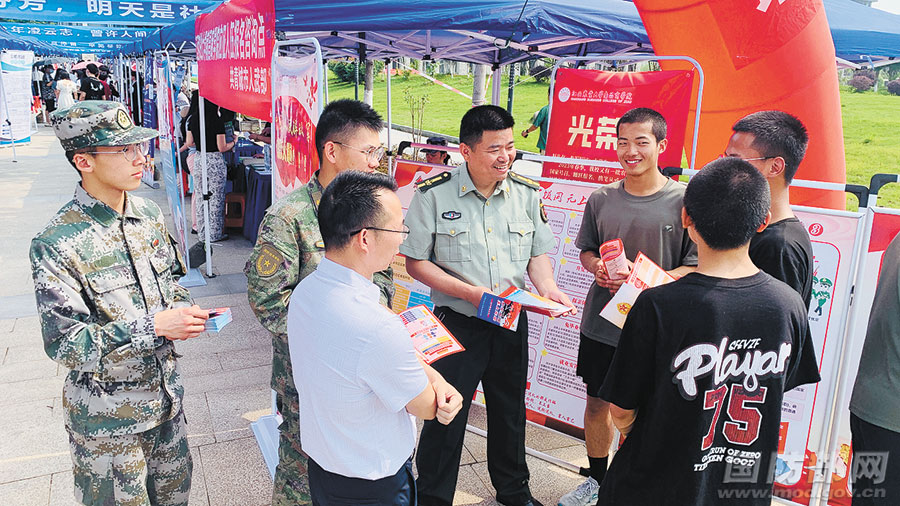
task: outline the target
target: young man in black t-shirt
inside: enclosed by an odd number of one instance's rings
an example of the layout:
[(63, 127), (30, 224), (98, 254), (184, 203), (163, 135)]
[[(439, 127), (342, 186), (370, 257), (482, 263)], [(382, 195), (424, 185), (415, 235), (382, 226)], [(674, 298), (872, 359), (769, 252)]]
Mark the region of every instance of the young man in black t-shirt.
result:
[(86, 66), (85, 78), (81, 79), (79, 93), (79, 100), (103, 100), (105, 95), (103, 83), (98, 79), (99, 69), (97, 65), (93, 63), (91, 63)]
[(731, 157), (709, 163), (692, 180), (685, 191), (682, 221), (698, 248), (698, 270), (670, 284), (646, 290), (637, 299), (628, 316), (616, 353), (599, 395), (610, 403), (613, 421), (626, 438), (601, 485), (598, 504), (633, 505), (707, 505), (730, 504), (769, 506), (773, 487), (772, 468), (778, 441), (783, 393), (799, 385), (818, 381), (817, 360), (805, 343), (810, 339), (806, 305), (790, 287), (758, 269), (747, 255), (751, 237), (767, 225), (770, 193), (764, 177), (748, 163)]
[(813, 271), (813, 256), (811, 243), (807, 231), (791, 210), (789, 199), (789, 186), (805, 154), (808, 138), (806, 129), (801, 121), (788, 113), (772, 110), (753, 113), (739, 120), (733, 127), (733, 132), (725, 152), (726, 156), (740, 158), (750, 163), (765, 176), (771, 190), (771, 222), (765, 230), (755, 235), (750, 244), (749, 255), (754, 264), (765, 272), (786, 283), (799, 293), (808, 307), (811, 298)]

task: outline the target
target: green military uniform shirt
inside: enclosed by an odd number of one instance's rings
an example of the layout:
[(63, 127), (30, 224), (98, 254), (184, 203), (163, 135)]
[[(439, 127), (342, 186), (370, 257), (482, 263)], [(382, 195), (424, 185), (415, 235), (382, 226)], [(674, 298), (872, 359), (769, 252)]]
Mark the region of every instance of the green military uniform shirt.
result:
[[(245, 272), (248, 278), (248, 294), (250, 305), (261, 324), (273, 334), (273, 351), (272, 388), (281, 395), (285, 394), (284, 382), (294, 391), (287, 336), (287, 308), (292, 291), (300, 281), (314, 271), (324, 256), (324, 244), (319, 230), (317, 210), (324, 188), (319, 184), (317, 171), (307, 184), (295, 190), (272, 205), (267, 212), (260, 226), (257, 242), (245, 267)], [(376, 274), (374, 281), (382, 291), (381, 302), (388, 307), (394, 292), (392, 272), (389, 268)]]
[(180, 412), (183, 389), (176, 364), (174, 344), (155, 333), (154, 314), (160, 311), (191, 304), (190, 293), (174, 281), (173, 272), (183, 272), (183, 266), (171, 245), (161, 211), (154, 202), (126, 193), (124, 213), (120, 214), (90, 195), (79, 185), (72, 200), (61, 209), (32, 241), (30, 254), (45, 351), (54, 360), (71, 369), (64, 384), (63, 402), (67, 415), (66, 426), (70, 430), (88, 437), (105, 437), (143, 432), (170, 420)]
[[(541, 205), (539, 187), (535, 182), (514, 173), (498, 184), (492, 195), (486, 198), (477, 191), (465, 163), (449, 172), (419, 183), (404, 221), (411, 231), (399, 251), (410, 259), (429, 260), (451, 275), (471, 285), (487, 287), (498, 294), (510, 286), (525, 288), (524, 278), (530, 258), (549, 252), (555, 240), (545, 220)], [(475, 316), (476, 308), (467, 301), (432, 290), (431, 297), (435, 305), (448, 307), (466, 316)]]

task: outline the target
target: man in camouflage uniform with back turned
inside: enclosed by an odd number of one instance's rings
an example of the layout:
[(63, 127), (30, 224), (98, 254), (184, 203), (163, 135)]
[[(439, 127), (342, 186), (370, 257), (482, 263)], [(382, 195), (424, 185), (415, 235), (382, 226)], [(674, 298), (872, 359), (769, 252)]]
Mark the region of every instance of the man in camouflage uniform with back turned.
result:
[(155, 131), (134, 126), (126, 110), (116, 102), (88, 101), (54, 113), (50, 119), (70, 162), (82, 175), (73, 197), (32, 241), (30, 255), (45, 350), (52, 359), (70, 368), (62, 393), (73, 463), (76, 499), (87, 505), (184, 505), (188, 500), (192, 467), (181, 404), (183, 392), (172, 340), (192, 338), (203, 332), (208, 312), (191, 305), (189, 292), (175, 282), (174, 275), (184, 269), (172, 246), (160, 209), (154, 202), (127, 193), (139, 187), (148, 141), (158, 135)]
[[(375, 171), (385, 153), (378, 136), (384, 125), (378, 113), (362, 102), (346, 99), (332, 102), (323, 110), (317, 125), (315, 142), (321, 166), (307, 184), (295, 190), (274, 204), (267, 212), (260, 226), (258, 239), (245, 268), (248, 279), (248, 292), (250, 304), (261, 324), (273, 333), (273, 359), (271, 387), (277, 392), (276, 406), (283, 417), (279, 430), (279, 463), (276, 469), (272, 505), (283, 506), (310, 503), (306, 456), (301, 449), (299, 423), (299, 397), (294, 384), (287, 335), (287, 307), (291, 294), (298, 283), (315, 270), (324, 255), (325, 249), (319, 230), (317, 210), (323, 191), (338, 173), (348, 170)], [(375, 274), (374, 282), (382, 289), (381, 303), (389, 307), (394, 291), (391, 268)]]

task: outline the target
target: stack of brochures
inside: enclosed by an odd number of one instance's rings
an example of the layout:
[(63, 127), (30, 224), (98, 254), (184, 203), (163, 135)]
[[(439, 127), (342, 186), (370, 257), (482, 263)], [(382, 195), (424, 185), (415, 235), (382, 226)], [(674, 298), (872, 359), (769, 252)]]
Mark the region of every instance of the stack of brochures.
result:
[(209, 332), (218, 332), (223, 329), (226, 325), (232, 321), (232, 313), (230, 308), (224, 307), (226, 308), (217, 308), (209, 311), (209, 317), (205, 325), (205, 330)]
[(430, 364), (446, 356), (460, 352), (465, 349), (428, 308), (423, 305), (417, 305), (399, 313), (399, 315), (410, 334), (416, 354), (426, 363)]
[(495, 295), (489, 292), (485, 292), (481, 299), (476, 317), (510, 330), (516, 331), (520, 313), (524, 310), (552, 317), (556, 317), (569, 312), (571, 308), (523, 289), (510, 287), (499, 295)]

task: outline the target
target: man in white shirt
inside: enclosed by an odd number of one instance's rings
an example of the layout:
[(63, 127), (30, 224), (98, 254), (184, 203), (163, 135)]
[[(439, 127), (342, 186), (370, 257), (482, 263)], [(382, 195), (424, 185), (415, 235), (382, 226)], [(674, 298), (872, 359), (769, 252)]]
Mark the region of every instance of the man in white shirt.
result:
[(288, 339), (295, 383), (299, 392), (301, 444), (309, 457), (310, 492), (313, 504), (332, 505), (353, 504), (414, 505), (416, 495), (411, 459), (417, 433), (412, 415), (449, 424), (462, 406), (462, 396), (438, 374), (416, 357), (409, 334), (399, 317), (379, 303), (379, 289), (371, 280), (374, 273), (386, 269), (409, 230), (403, 225), (403, 215), (394, 180), (381, 174), (350, 171), (339, 174), (326, 189), (318, 207), (318, 220), (325, 246), (325, 257), (315, 271), (296, 286), (288, 308)]

